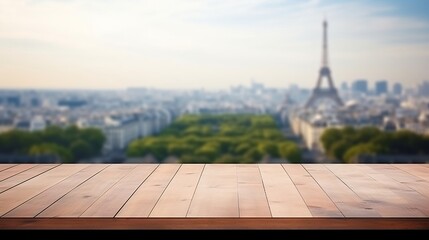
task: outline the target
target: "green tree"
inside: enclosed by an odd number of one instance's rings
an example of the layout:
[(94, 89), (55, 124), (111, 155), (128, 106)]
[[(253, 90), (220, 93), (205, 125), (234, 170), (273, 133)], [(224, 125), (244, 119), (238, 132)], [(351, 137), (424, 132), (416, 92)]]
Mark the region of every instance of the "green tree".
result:
[(241, 159), (240, 158), (229, 154), (224, 154), (226, 155), (223, 155), (215, 160), (214, 163), (240, 163), (241, 161)]
[(342, 136), (342, 132), (340, 129), (334, 128), (329, 128), (324, 131), (321, 136), (321, 141), (324, 148), (326, 152), (328, 152), (333, 144), (339, 140), (340, 140)]
[(53, 143), (57, 144), (61, 146), (67, 146), (71, 143), (70, 142), (69, 138), (65, 132), (61, 127), (57, 126), (50, 126), (40, 133), (40, 134), (42, 141), (48, 143)]
[(61, 161), (65, 163), (69, 163), (73, 162), (72, 154), (71, 154), (69, 150), (56, 144), (49, 143), (45, 143), (43, 144), (39, 144), (33, 145), (30, 149), (28, 153), (31, 156), (52, 155), (58, 157)]
[(168, 144), (168, 154), (172, 156), (176, 156), (179, 157), (182, 155), (193, 151), (193, 150), (192, 146), (189, 145), (184, 143), (177, 142), (173, 142)]
[(278, 149), (276, 144), (272, 142), (262, 142), (258, 144), (258, 149), (262, 156), (278, 157), (279, 156)]
[(344, 161), (347, 163), (353, 163), (354, 158), (364, 154), (367, 155), (373, 155), (379, 153), (380, 149), (378, 149), (376, 145), (369, 143), (363, 143), (356, 145), (349, 148), (344, 155)]
[(302, 160), (301, 152), (298, 147), (294, 144), (289, 142), (285, 142), (278, 144), (279, 153), (280, 157), (287, 159), (290, 163), (300, 163)]
[(240, 155), (245, 153), (250, 150), (250, 149), (254, 147), (253, 146), (251, 143), (247, 142), (243, 142), (241, 143), (236, 147), (234, 152), (237, 154), (241, 154)]
[(349, 141), (343, 139), (339, 141), (334, 143), (330, 148), (328, 155), (338, 160), (343, 161), (344, 159), (344, 155), (351, 146), (353, 146), (353, 144)]
[(244, 158), (247, 159), (248, 162), (257, 162), (261, 160), (262, 156), (260, 152), (255, 148), (253, 148), (249, 150), (244, 154)]
[(91, 146), (94, 152), (95, 153), (99, 154), (100, 153), (102, 149), (106, 139), (104, 135), (101, 131), (101, 130), (94, 128), (88, 128), (81, 130), (78, 134), (78, 138), (81, 139), (86, 140)]
[(151, 154), (160, 159), (169, 155), (173, 155), (179, 157), (182, 162), (244, 162), (248, 163), (261, 161), (262, 153), (276, 158), (279, 154), (277, 143), (285, 140), (283, 135), (276, 125), (274, 119), (268, 115), (226, 115), (184, 115), (162, 131), (158, 136), (149, 137), (142, 139), (136, 140), (129, 144), (127, 151), (127, 156), (142, 156)]
[(204, 156), (195, 155), (191, 154), (187, 155), (184, 155), (180, 157), (181, 162), (184, 163), (211, 163), (212, 161), (212, 160)]
[(30, 147), (35, 144), (39, 142), (40, 142), (39, 138), (34, 134), (27, 132), (26, 132), (19, 130), (12, 130), (7, 132), (0, 134), (0, 152), (8, 154), (23, 153), (27, 152)]
[(70, 146), (70, 151), (72, 154), (75, 161), (76, 161), (88, 158), (93, 156), (94, 152), (94, 151), (89, 143), (83, 140), (75, 140)]
[(144, 140), (136, 140), (132, 142), (131, 142), (127, 148), (126, 152), (128, 157), (137, 157), (141, 156), (143, 157), (150, 153), (147, 150), (144, 145)]

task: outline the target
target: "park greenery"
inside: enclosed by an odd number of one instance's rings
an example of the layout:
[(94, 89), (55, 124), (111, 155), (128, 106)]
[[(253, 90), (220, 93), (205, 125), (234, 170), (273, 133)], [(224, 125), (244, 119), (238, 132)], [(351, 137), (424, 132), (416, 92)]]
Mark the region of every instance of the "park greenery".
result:
[(285, 139), (276, 124), (275, 120), (269, 115), (183, 115), (158, 135), (136, 140), (130, 143), (127, 149), (127, 155), (130, 157), (142, 157), (151, 155), (161, 162), (170, 156), (178, 157), (182, 163), (255, 163), (260, 161), (265, 157), (286, 159), (290, 162), (300, 162), (301, 158), (301, 153), (297, 146), (292, 142)]
[(356, 157), (363, 155), (425, 155), (429, 154), (429, 137), (406, 130), (402, 130), (394, 132), (385, 132), (373, 127), (365, 127), (358, 129), (351, 127), (346, 127), (341, 129), (337, 128), (332, 128), (325, 130), (321, 137), (321, 141), (327, 155), (330, 157), (342, 162), (350, 163), (355, 161)]
[(54, 156), (63, 162), (67, 163), (76, 162), (79, 160), (93, 157), (100, 154), (106, 138), (100, 130), (93, 128), (80, 129), (75, 126), (71, 126), (64, 128), (56, 126), (48, 126), (45, 130), (32, 132), (17, 130), (13, 130), (0, 134), (0, 153), (4, 154), (19, 155), (42, 156)]

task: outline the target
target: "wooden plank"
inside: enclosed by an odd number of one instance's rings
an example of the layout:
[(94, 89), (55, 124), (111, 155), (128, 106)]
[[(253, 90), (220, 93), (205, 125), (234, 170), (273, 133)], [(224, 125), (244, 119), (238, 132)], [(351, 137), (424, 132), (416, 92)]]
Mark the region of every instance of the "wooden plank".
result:
[(175, 175), (181, 164), (161, 164), (149, 177), (136, 191), (117, 214), (116, 217), (148, 217), (158, 200), (172, 179)]
[[(105, 230), (116, 229), (139, 230), (145, 229), (152, 230), (204, 229), (276, 229), (280, 230), (291, 229), (330, 229), (334, 230), (341, 229), (388, 229), (392, 230), (417, 229), (427, 230), (429, 227), (429, 218), (118, 218), (39, 218), (33, 219), (17, 218), (15, 219), (0, 219), (0, 229), (88, 229), (97, 230), (101, 229)], [(181, 239), (179, 234), (174, 236)]]
[(370, 167), (380, 172), (382, 172), (387, 176), (397, 181), (418, 192), (426, 197), (429, 197), (429, 182), (416, 176), (412, 175), (407, 172), (404, 171), (397, 168), (393, 165), (387, 164), (371, 164)]
[(104, 193), (129, 172), (136, 167), (135, 165), (125, 164), (114, 164), (109, 166), (87, 181), (64, 196), (35, 217), (77, 217), (79, 216)]
[(260, 170), (265, 188), (266, 193), (271, 211), (272, 217), (311, 217), (311, 213), (294, 184), (280, 164), (259, 164)]
[(1, 172), (0, 173), (0, 181), (2, 181), (6, 179), (16, 175), (29, 169), (37, 165), (38, 164), (20, 164), (6, 169)]
[(158, 164), (141, 164), (143, 165), (138, 165), (127, 175), (118, 182), (104, 194), (81, 215), (81, 217), (114, 217), (125, 203), (131, 196), (136, 190), (146, 179), (158, 166)]
[(238, 194), (239, 204), (239, 209), (240, 217), (271, 217), (271, 214), (263, 183), (261, 175), (259, 170), (259, 166), (255, 164), (238, 164), (237, 167)]
[(337, 164), (328, 164), (326, 166), (363, 200), (365, 201), (383, 217), (421, 217), (425, 215), (417, 209), (404, 206), (407, 202), (405, 199), (391, 191), (383, 185), (366, 175), (365, 173), (360, 171), (356, 164), (351, 165)]
[(303, 166), (329, 197), (333, 201), (337, 207), (345, 217), (380, 217), (380, 214), (371, 207), (368, 203), (363, 200), (357, 195), (335, 175), (330, 171), (322, 164), (304, 164)]
[(429, 169), (423, 166), (423, 164), (418, 164), (420, 165), (414, 164), (394, 164), (393, 166), (420, 178), (425, 179), (423, 180), (429, 181)]
[(15, 164), (6, 164), (2, 163), (1, 165), (0, 163), (0, 172), (7, 169), (12, 167), (17, 165)]
[(197, 185), (199, 181), (201, 174), (204, 168), (204, 164), (192, 164), (188, 165), (182, 165), (168, 186), (151, 212), (150, 217), (186, 217), (189, 207)]
[(406, 201), (403, 205), (403, 207), (414, 208), (418, 209), (427, 216), (429, 216), (429, 198), (424, 196), (406, 185), (397, 181), (394, 179), (388, 176), (382, 171), (378, 171), (372, 168), (365, 164), (360, 164), (355, 167), (360, 169), (364, 172), (370, 177), (372, 178), (384, 187), (389, 189), (393, 192), (403, 197)]
[(191, 203), (187, 217), (239, 217), (237, 181), (236, 164), (207, 164), (205, 167)]
[(1, 194), (0, 195), (0, 216), (4, 214), (28, 200), (52, 186), (85, 167), (85, 165), (61, 165), (55, 168), (54, 168), (23, 183)]
[(41, 193), (22, 204), (2, 217), (34, 217), (75, 188), (86, 181), (93, 176), (108, 166), (103, 164), (90, 164), (89, 166), (76, 173)]
[(2, 193), (26, 181), (47, 171), (59, 165), (57, 164), (40, 164), (18, 174), (8, 178), (0, 182), (0, 193)]
[(313, 217), (343, 217), (343, 215), (332, 201), (308, 172), (304, 168), (301, 164), (283, 164), (283, 167), (286, 171), (300, 193), (311, 213)]

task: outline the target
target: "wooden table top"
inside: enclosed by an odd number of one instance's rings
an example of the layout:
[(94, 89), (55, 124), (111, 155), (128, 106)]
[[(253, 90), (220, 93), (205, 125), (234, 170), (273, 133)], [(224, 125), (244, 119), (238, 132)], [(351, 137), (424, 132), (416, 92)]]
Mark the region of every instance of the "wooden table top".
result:
[(0, 228), (160, 228), (164, 229), (185, 228), (378, 228), (429, 228), (429, 164), (0, 164)]

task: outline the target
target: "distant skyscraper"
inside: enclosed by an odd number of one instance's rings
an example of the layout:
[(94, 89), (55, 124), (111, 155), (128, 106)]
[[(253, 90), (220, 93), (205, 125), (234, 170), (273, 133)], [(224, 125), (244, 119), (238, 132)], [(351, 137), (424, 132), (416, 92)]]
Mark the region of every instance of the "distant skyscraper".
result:
[(375, 83), (375, 91), (376, 95), (387, 94), (388, 92), (388, 82), (385, 80), (380, 80)]
[(347, 91), (348, 89), (348, 83), (346, 82), (342, 82), (341, 85), (341, 90), (343, 91)]
[(402, 84), (400, 83), (395, 83), (393, 86), (393, 93), (396, 95), (401, 95), (402, 93), (403, 87), (402, 89)]
[(351, 88), (353, 92), (362, 93), (368, 93), (368, 81), (363, 79), (358, 79), (360, 80), (356, 80), (352, 83), (352, 87)]
[(424, 81), (419, 85), (418, 90), (419, 95), (424, 96), (429, 96), (429, 81), (425, 80), (427, 81)]

